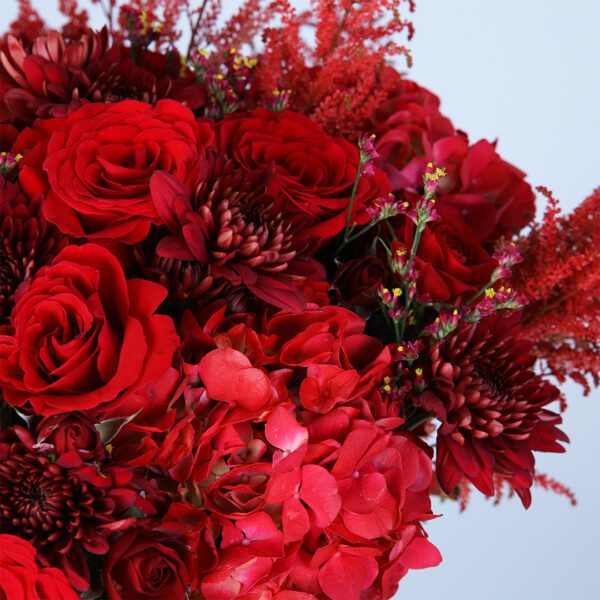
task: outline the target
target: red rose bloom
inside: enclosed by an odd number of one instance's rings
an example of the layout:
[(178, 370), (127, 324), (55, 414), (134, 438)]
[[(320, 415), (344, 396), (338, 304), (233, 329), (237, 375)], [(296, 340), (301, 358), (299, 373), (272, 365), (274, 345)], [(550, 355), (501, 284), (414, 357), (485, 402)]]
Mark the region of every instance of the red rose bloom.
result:
[(136, 101), (125, 101), (114, 104), (89, 104), (74, 112), (52, 136), (48, 144), (48, 153), (44, 165), (51, 191), (44, 205), (44, 215), (64, 232), (79, 237), (116, 241), (131, 244), (138, 242), (146, 236), (152, 222), (161, 222), (150, 197), (149, 180), (155, 170), (166, 171), (181, 181), (192, 183), (197, 175), (203, 148), (209, 145), (214, 135), (206, 122), (197, 122), (189, 109), (176, 101), (162, 100), (155, 107)]
[(103, 574), (105, 590), (109, 600), (140, 600), (150, 598), (161, 600), (186, 598), (188, 587), (191, 582), (191, 556), (184, 543), (175, 537), (162, 536), (156, 532), (133, 529), (125, 532), (113, 543), (104, 563)]
[[(469, 227), (459, 220), (443, 219), (445, 220), (429, 223), (423, 231), (414, 261), (418, 273), (417, 288), (419, 293), (435, 302), (445, 302), (459, 304), (466, 302), (489, 282), (497, 263), (482, 246), (477, 236)], [(397, 231), (399, 245), (409, 253), (412, 246), (415, 226), (411, 219), (406, 219), (403, 225)], [(394, 242), (392, 252), (399, 246)]]
[(400, 79), (397, 88), (387, 101), (377, 106), (371, 116), (372, 129), (376, 135), (376, 148), (381, 158), (380, 165), (387, 174), (394, 190), (416, 189), (421, 183), (427, 163), (431, 160), (432, 144), (440, 138), (453, 135), (455, 131), (451, 122), (439, 110), (440, 102), (437, 96), (410, 80)]
[(535, 215), (535, 197), (530, 185), (525, 180), (525, 174), (499, 156), (495, 149), (495, 145), (485, 140), (481, 140), (469, 147), (466, 136), (455, 136), (439, 140), (433, 147), (432, 159), (435, 164), (444, 166), (448, 174), (440, 180), (437, 208), (443, 217), (461, 219), (471, 227), (481, 241), (489, 245), (500, 236), (511, 237), (529, 223)]
[[(275, 112), (257, 108), (251, 113), (236, 113), (227, 115), (224, 120), (217, 124), (217, 148), (230, 156), (244, 169), (271, 172), (291, 205), (285, 211), (306, 225), (308, 233), (319, 237), (330, 238), (340, 232), (344, 227), (352, 190), (359, 166), (359, 149), (344, 139), (331, 137), (308, 117), (289, 111)], [(369, 217), (365, 210), (366, 206), (379, 196), (386, 196), (390, 190), (389, 180), (380, 170), (374, 169), (373, 175), (361, 177), (353, 205), (352, 221), (361, 224), (368, 222)]]
[(372, 256), (368, 256), (358, 259), (352, 260), (342, 264), (337, 271), (333, 281), (333, 287), (336, 291), (342, 303), (354, 306), (373, 308), (378, 306), (377, 292), (384, 280), (386, 273), (386, 266), (380, 258)]
[(59, 569), (40, 567), (36, 561), (36, 548), (26, 541), (16, 536), (7, 534), (0, 534), (0, 597), (8, 599), (47, 600), (79, 600), (80, 596), (71, 588), (64, 574)]
[(178, 341), (171, 317), (153, 314), (166, 295), (166, 289), (154, 283), (135, 279), (126, 280), (120, 264), (112, 254), (100, 246), (88, 244), (81, 246), (69, 246), (60, 253), (51, 265), (40, 270), (13, 310), (11, 321), (14, 334), (0, 336), (0, 371), (5, 401), (15, 406), (32, 406), (37, 413), (45, 416), (75, 410), (115, 411), (140, 387), (164, 373), (169, 366)]
[(534, 468), (533, 451), (565, 452), (559, 442), (569, 440), (556, 426), (562, 422), (561, 417), (544, 408), (560, 396), (557, 388), (545, 381), (532, 370), (536, 358), (530, 353), (531, 344), (516, 337), (518, 333), (511, 319), (502, 318), (497, 313), (474, 324), (465, 324), (455, 333), (432, 345), (430, 350), (431, 368), (431, 390), (422, 395), (421, 404), (440, 418), (443, 424), (438, 430), (436, 473), (442, 489), (449, 494), (465, 476), (484, 494), (494, 495), (494, 474), (506, 478), (527, 508), (531, 501), (530, 490)]

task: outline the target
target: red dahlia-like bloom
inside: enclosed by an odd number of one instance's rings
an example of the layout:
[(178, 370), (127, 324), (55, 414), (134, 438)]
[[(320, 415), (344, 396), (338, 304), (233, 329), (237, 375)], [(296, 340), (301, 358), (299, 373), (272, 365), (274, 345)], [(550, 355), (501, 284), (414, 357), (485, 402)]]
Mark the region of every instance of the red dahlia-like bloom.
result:
[[(216, 147), (228, 155), (242, 168), (249, 171), (260, 170), (271, 175), (280, 187), (282, 195), (286, 198), (285, 211), (287, 216), (302, 224), (314, 237), (331, 238), (344, 228), (351, 195), (359, 167), (359, 149), (345, 139), (332, 137), (306, 116), (289, 111), (275, 112), (262, 109), (257, 109), (250, 113), (238, 113), (226, 115), (225, 119), (217, 124), (216, 135)], [(372, 176), (362, 176), (359, 182), (353, 204), (352, 221), (362, 225), (370, 220), (365, 208), (379, 196), (387, 196), (390, 190), (388, 178), (378, 169), (374, 169)]]
[(530, 353), (531, 344), (516, 337), (518, 333), (512, 320), (500, 317), (497, 313), (474, 324), (465, 324), (455, 333), (432, 345), (430, 349), (431, 371), (431, 390), (423, 394), (420, 403), (443, 421), (437, 435), (437, 476), (444, 491), (449, 494), (465, 476), (484, 494), (494, 495), (494, 473), (504, 477), (517, 493), (527, 508), (531, 501), (530, 489), (535, 468), (533, 451), (565, 452), (559, 441), (567, 442), (568, 438), (555, 426), (561, 423), (561, 417), (544, 408), (559, 397), (559, 390), (532, 371), (535, 359)]
[(302, 275), (298, 267), (297, 255), (301, 247), (294, 239), (290, 224), (283, 217), (282, 201), (269, 196), (263, 175), (259, 171), (248, 172), (236, 167), (233, 162), (221, 155), (210, 152), (190, 195), (186, 186), (166, 172), (154, 173), (151, 182), (152, 197), (158, 213), (172, 233), (158, 244), (157, 254), (164, 258), (198, 262), (206, 267), (206, 278), (210, 277), (222, 288), (225, 281), (235, 286), (244, 285), (263, 300), (282, 308), (303, 309), (305, 301), (293, 285), (294, 280), (302, 280)]
[(15, 301), (15, 293), (19, 285), (33, 276), (38, 269), (48, 263), (62, 248), (66, 243), (56, 228), (45, 220), (41, 213), (42, 197), (38, 196), (31, 200), (22, 192), (18, 184), (9, 183), (0, 175), (0, 325), (7, 323)]
[[(31, 542), (37, 549), (42, 563), (59, 567), (67, 576), (72, 585), (81, 590), (87, 589), (89, 576), (84, 553), (103, 554), (108, 551), (108, 543), (100, 526), (113, 520), (133, 503), (133, 492), (117, 487), (108, 472), (99, 477), (104, 489), (98, 487), (89, 480), (97, 477), (97, 469), (63, 467), (59, 459), (55, 464), (49, 458), (33, 450), (34, 439), (20, 426), (5, 432), (0, 439), (0, 528), (2, 532), (14, 534)], [(119, 478), (122, 485), (123, 481), (122, 474)]]
[(76, 41), (67, 42), (58, 31), (52, 31), (46, 36), (38, 37), (29, 50), (16, 37), (9, 35), (0, 55), (2, 65), (0, 72), (12, 85), (5, 93), (2, 104), (2, 120), (14, 119), (30, 124), (38, 117), (63, 116), (71, 104), (77, 106), (82, 99), (90, 96), (93, 82), (103, 70), (102, 61), (108, 49), (108, 32), (106, 28), (98, 32), (89, 32)]
[(60, 569), (40, 567), (36, 561), (36, 548), (28, 542), (16, 536), (5, 534), (0, 534), (0, 597), (33, 600), (47, 600), (51, 599), (72, 600), (80, 600), (80, 596), (72, 589), (64, 575)]
[(126, 99), (133, 99), (155, 104), (160, 98), (175, 98), (194, 110), (204, 103), (205, 93), (200, 86), (182, 78), (172, 78), (169, 74), (169, 63), (163, 55), (151, 52), (145, 52), (139, 65), (133, 62), (130, 49), (118, 44), (109, 45), (107, 29), (103, 28), (100, 32), (89, 31), (79, 36), (77, 40), (68, 40), (57, 31), (51, 31), (45, 36), (38, 37), (30, 48), (10, 34), (0, 56), (0, 121), (15, 120), (30, 124), (38, 117), (66, 116), (86, 102), (114, 102)]

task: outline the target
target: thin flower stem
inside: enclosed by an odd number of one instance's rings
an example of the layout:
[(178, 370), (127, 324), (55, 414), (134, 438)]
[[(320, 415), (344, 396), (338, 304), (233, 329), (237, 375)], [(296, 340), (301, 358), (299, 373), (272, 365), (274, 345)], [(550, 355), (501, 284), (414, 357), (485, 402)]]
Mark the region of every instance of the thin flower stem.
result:
[(352, 190), (347, 213), (343, 239), (344, 245), (348, 242), (348, 238), (350, 226), (352, 215), (353, 206), (359, 183), (362, 173), (362, 168), (367, 160), (361, 157), (359, 163), (357, 173)]

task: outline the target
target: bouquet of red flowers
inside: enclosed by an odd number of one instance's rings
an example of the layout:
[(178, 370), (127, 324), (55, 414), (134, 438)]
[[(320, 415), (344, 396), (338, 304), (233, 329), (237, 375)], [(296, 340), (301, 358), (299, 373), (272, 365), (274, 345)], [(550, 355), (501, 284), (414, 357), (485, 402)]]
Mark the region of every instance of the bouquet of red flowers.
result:
[(27, 0), (20, 0), (20, 16), (1, 41), (0, 90), (0, 369), (2, 430), (0, 434), (0, 594), (9, 598), (118, 598), (288, 600), (390, 598), (408, 570), (437, 566), (442, 556), (426, 535), (433, 493), (465, 503), (472, 488), (490, 497), (508, 490), (529, 507), (533, 483), (569, 495), (567, 488), (535, 471), (534, 452), (563, 452), (567, 436), (559, 429), (564, 401), (551, 379), (572, 378), (588, 389), (600, 381), (599, 192), (566, 218), (550, 195), (544, 222), (534, 224), (535, 194), (520, 170), (504, 160), (486, 139), (473, 143), (441, 113), (437, 97), (393, 68), (392, 57), (410, 54), (396, 39), (413, 28), (399, 13), (414, 8), (397, 0), (313, 0), (311, 13), (298, 12), (286, 1), (247, 0), (227, 22), (219, 21), (220, 1), (98, 0), (108, 24), (96, 32), (75, 0), (59, 2), (67, 21), (61, 31), (49, 30)]

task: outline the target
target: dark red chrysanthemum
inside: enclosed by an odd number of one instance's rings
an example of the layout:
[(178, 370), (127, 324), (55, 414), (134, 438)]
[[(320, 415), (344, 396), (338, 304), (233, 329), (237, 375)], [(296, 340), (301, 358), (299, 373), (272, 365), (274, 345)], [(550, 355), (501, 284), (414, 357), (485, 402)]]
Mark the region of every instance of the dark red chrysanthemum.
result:
[(0, 175), (0, 325), (7, 323), (15, 300), (15, 291), (22, 282), (32, 277), (39, 268), (49, 263), (54, 256), (63, 248), (66, 243), (56, 228), (45, 220), (41, 213), (42, 197), (40, 196), (31, 200), (22, 192), (18, 184), (9, 182)]
[(30, 50), (14, 36), (9, 35), (0, 55), (2, 76), (13, 85), (4, 95), (2, 120), (17, 119), (28, 124), (32, 123), (36, 117), (61, 116), (71, 103), (79, 104), (80, 100), (89, 96), (93, 82), (104, 69), (100, 64), (108, 49), (108, 32), (105, 28), (99, 32), (90, 32), (76, 41), (67, 42), (59, 32), (51, 31), (47, 36), (37, 37)]
[[(281, 201), (270, 194), (263, 175), (258, 172), (247, 172), (238, 168), (225, 156), (209, 151), (207, 160), (191, 193), (184, 184), (165, 172), (159, 172), (153, 175), (151, 182), (152, 197), (157, 211), (172, 235), (161, 239), (156, 251), (163, 261), (191, 261), (203, 266), (202, 275), (193, 280), (196, 287), (203, 282), (222, 287), (226, 284), (246, 287), (262, 300), (282, 308), (302, 309), (305, 302), (293, 283), (304, 278), (303, 264), (299, 262), (299, 252), (304, 248), (295, 241), (290, 225), (282, 213)], [(169, 262), (171, 272), (177, 272), (177, 263)]]
[(31, 542), (37, 549), (39, 558), (43, 564), (59, 567), (67, 576), (71, 584), (80, 589), (87, 589), (89, 574), (85, 559), (84, 550), (95, 554), (105, 554), (109, 548), (105, 535), (100, 528), (104, 524), (113, 520), (118, 512), (123, 511), (132, 502), (131, 493), (115, 487), (110, 477), (104, 474), (108, 488), (102, 490), (84, 479), (82, 470), (63, 467), (60, 459), (55, 463), (47, 456), (38, 453), (33, 449), (34, 439), (22, 428), (16, 427), (3, 433), (0, 444), (0, 531), (18, 536)]
[(130, 49), (118, 44), (110, 45), (107, 31), (104, 27), (101, 31), (89, 31), (74, 40), (69, 40), (56, 31), (50, 31), (47, 36), (41, 36), (29, 47), (10, 34), (1, 50), (0, 79), (4, 84), (0, 95), (0, 121), (17, 120), (30, 125), (37, 117), (66, 116), (85, 102), (114, 102), (126, 99), (133, 99), (155, 104), (160, 98), (174, 98), (194, 109), (204, 103), (204, 91), (191, 81), (170, 77), (168, 62), (164, 56), (150, 52), (146, 53), (140, 65), (134, 62)]
[(531, 503), (530, 490), (534, 468), (533, 451), (565, 452), (559, 441), (568, 442), (566, 435), (555, 426), (562, 422), (561, 417), (544, 408), (559, 397), (559, 390), (532, 371), (535, 358), (530, 352), (531, 344), (516, 337), (517, 332), (513, 320), (501, 317), (496, 314), (475, 324), (465, 324), (454, 334), (432, 345), (430, 350), (432, 386), (421, 398), (422, 405), (436, 414), (442, 421), (437, 440), (437, 476), (444, 491), (450, 493), (465, 476), (480, 490), (487, 495), (494, 495), (494, 473), (504, 477), (517, 493), (526, 507)]

